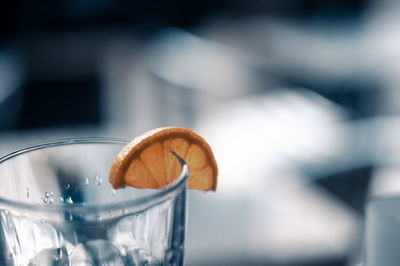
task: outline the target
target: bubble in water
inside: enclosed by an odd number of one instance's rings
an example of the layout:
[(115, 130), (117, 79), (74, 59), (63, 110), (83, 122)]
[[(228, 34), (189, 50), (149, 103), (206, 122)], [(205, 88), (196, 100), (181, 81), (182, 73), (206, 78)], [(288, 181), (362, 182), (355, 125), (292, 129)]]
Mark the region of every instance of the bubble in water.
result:
[(73, 216), (71, 212), (69, 212), (69, 220), (72, 221), (73, 220)]
[(123, 214), (127, 214), (127, 212), (128, 212), (126, 208), (125, 208), (122, 210)]
[(66, 184), (65, 186), (67, 190), (70, 189), (70, 184)]
[(54, 203), (54, 198), (52, 196), (49, 200), (49, 203), (52, 204)]
[(45, 192), (45, 197), (50, 197), (50, 193), (49, 192)]
[(62, 204), (64, 201), (64, 199), (61, 195), (59, 199)]
[(46, 223), (46, 220), (45, 219), (41, 219), (41, 223), (44, 223), (42, 224)]
[(85, 180), (85, 184), (88, 185), (90, 183), (89, 178), (86, 178)]
[(27, 189), (26, 196), (28, 199), (30, 196), (30, 192), (29, 187), (25, 188)]
[(116, 190), (114, 189), (112, 189), (112, 196), (115, 196), (116, 194)]
[(67, 203), (72, 204), (73, 204), (73, 201), (71, 197), (69, 196), (66, 200)]
[(100, 215), (96, 215), (96, 219), (99, 221), (101, 221), (101, 219), (102, 219)]

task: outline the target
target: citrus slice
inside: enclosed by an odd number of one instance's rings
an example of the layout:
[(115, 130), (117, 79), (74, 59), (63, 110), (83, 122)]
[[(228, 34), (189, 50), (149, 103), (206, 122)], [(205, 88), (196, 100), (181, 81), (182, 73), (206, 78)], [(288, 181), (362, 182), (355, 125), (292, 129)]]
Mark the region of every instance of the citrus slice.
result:
[(116, 157), (112, 163), (109, 174), (109, 181), (115, 189), (130, 186), (138, 188), (162, 188), (176, 179), (180, 174), (182, 167), (179, 161), (174, 154), (175, 153), (185, 161), (189, 169), (188, 185), (189, 189), (208, 190), (216, 191), (218, 170), (214, 156), (210, 147), (204, 139), (189, 129), (178, 127), (164, 127), (151, 130), (137, 137), (125, 146)]

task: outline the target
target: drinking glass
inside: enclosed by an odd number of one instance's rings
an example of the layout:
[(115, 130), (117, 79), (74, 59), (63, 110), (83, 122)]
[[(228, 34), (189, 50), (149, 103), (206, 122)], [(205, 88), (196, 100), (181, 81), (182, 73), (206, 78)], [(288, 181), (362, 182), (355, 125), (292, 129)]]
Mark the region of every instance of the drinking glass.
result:
[(108, 180), (108, 173), (112, 160), (126, 143), (119, 140), (96, 138), (72, 139), (43, 144), (18, 151), (0, 158), (0, 247), (2, 251), (2, 265), (183, 265), (184, 244), (186, 220), (186, 204), (188, 168), (182, 162), (182, 170), (177, 180), (162, 190), (126, 188), (114, 190)]
[(364, 266), (396, 266), (400, 265), (400, 254), (399, 250), (400, 242), (400, 195), (395, 195), (391, 196), (384, 196), (374, 197), (369, 200), (367, 204), (366, 213), (365, 240), (365, 259)]

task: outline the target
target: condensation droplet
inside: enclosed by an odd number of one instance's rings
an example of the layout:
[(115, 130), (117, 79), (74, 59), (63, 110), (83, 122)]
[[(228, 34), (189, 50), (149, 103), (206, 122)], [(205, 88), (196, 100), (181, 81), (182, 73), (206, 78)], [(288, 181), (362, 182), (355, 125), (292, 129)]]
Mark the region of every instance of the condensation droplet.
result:
[(30, 192), (29, 187), (25, 188), (27, 189), (26, 196), (28, 199), (30, 196)]
[(67, 190), (70, 189), (70, 184), (66, 184), (66, 186), (65, 186)]
[(64, 202), (64, 198), (60, 196), (59, 200), (60, 200), (61, 203)]
[(54, 203), (54, 199), (53, 197), (54, 193), (52, 192), (48, 193), (50, 192), (45, 192), (43, 197), (42, 198), (42, 199), (44, 203), (48, 203), (52, 204)]
[(45, 219), (41, 219), (41, 223), (46, 223), (46, 220)]
[(42, 199), (44, 203), (48, 203), (49, 198), (47, 197), (43, 197)]
[(69, 197), (71, 196), (67, 197), (66, 202), (70, 204), (73, 204), (73, 201), (71, 197)]
[(72, 221), (73, 220), (73, 216), (71, 212), (69, 212), (69, 220)]
[(99, 186), (101, 185), (103, 180), (102, 179), (100, 176), (99, 178), (96, 174), (95, 180), (95, 184)]
[(85, 180), (85, 184), (88, 185), (90, 183), (89, 178), (86, 178)]
[(114, 189), (112, 189), (112, 196), (115, 196), (116, 194), (116, 190)]
[(127, 209), (125, 208), (122, 210), (123, 214), (127, 214)]
[(99, 221), (101, 221), (101, 219), (102, 219), (100, 215), (96, 215), (96, 219)]

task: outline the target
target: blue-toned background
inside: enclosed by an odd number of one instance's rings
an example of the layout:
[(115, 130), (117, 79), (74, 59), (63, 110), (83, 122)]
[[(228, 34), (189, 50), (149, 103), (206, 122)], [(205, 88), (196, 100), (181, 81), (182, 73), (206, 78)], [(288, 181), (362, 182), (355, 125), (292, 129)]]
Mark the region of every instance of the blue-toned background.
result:
[(400, 99), (400, 15), (400, 3), (394, 0), (355, 0), (349, 1), (317, 0), (183, 1), (179, 0), (129, 1), (15, 1), (7, 0), (2, 2), (0, 10), (0, 156), (16, 149), (46, 141), (77, 136), (108, 136), (129, 139), (151, 128), (168, 125), (189, 127), (205, 137), (213, 148), (220, 170), (218, 193), (190, 192), (186, 260), (187, 265), (276, 265), (280, 266), (317, 265), (357, 265), (363, 258), (364, 205), (369, 196), (400, 191), (399, 173)]

